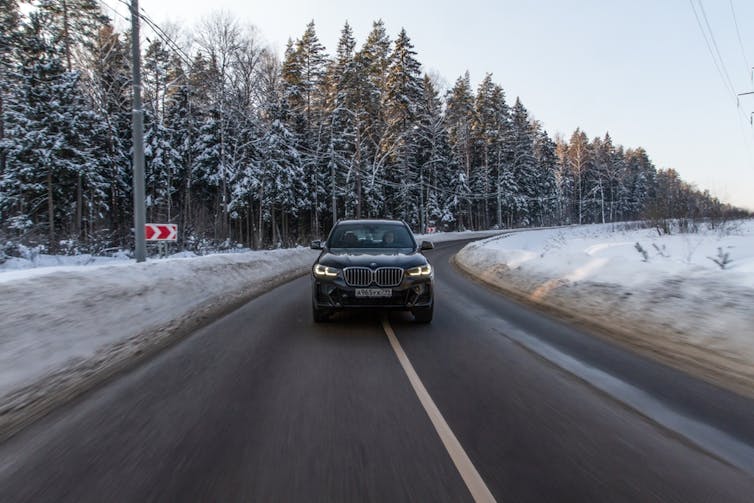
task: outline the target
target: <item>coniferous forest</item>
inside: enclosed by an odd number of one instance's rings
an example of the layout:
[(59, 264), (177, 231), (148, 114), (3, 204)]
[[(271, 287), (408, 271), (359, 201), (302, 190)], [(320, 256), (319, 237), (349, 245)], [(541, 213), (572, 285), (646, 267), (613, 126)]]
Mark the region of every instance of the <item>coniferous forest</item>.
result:
[[(404, 219), (417, 231), (431, 227), (441, 230), (479, 229), (675, 218), (713, 218), (738, 211), (682, 180), (676, 171), (656, 169), (644, 148), (624, 148), (606, 133), (593, 137), (578, 129), (567, 138), (553, 137), (534, 119), (520, 99), (506, 95), (503, 87), (488, 74), (475, 89), (464, 74), (446, 92), (423, 69), (406, 30), (389, 35), (381, 21), (375, 21), (366, 40), (357, 42), (348, 23), (343, 28), (337, 45), (331, 53), (319, 42), (313, 21), (297, 39), (289, 41), (282, 59), (262, 43), (257, 31), (219, 13), (189, 32), (155, 30), (141, 46), (145, 132), (147, 222), (178, 223), (180, 249), (289, 246), (325, 235), (336, 218), (383, 217)], [(131, 148), (131, 86), (130, 33), (119, 33), (96, 0), (37, 0), (23, 13), (17, 0), (0, 0), (0, 247), (10, 253), (15, 245), (39, 246), (51, 253), (100, 252), (133, 246), (133, 210)], [(173, 40), (190, 40), (180, 49)]]

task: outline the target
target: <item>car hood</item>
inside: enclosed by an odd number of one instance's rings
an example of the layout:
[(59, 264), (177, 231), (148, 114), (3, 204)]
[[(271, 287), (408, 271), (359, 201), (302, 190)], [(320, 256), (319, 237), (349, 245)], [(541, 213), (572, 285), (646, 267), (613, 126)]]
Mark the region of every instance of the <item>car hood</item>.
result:
[(382, 249), (378, 250), (360, 249), (324, 250), (317, 262), (323, 265), (337, 268), (341, 268), (359, 266), (375, 268), (380, 267), (399, 267), (408, 268), (428, 264), (427, 259), (421, 253), (415, 252), (405, 253), (405, 250), (388, 250)]

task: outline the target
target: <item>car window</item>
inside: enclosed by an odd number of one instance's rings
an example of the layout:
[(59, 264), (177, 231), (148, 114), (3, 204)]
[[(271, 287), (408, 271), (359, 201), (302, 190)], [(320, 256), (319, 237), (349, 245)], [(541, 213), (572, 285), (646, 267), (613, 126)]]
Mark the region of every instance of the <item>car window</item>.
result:
[(396, 224), (339, 224), (334, 229), (328, 241), (328, 248), (415, 248), (415, 241), (405, 226)]

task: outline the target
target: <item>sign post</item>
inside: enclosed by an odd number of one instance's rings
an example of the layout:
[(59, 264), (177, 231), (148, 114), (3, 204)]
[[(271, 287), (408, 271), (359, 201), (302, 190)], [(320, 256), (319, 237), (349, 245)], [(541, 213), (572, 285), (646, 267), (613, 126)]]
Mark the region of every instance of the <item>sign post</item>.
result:
[(177, 224), (163, 224), (147, 223), (145, 226), (145, 233), (146, 241), (156, 241), (158, 245), (158, 252), (161, 257), (167, 257), (168, 247), (168, 243), (177, 241)]

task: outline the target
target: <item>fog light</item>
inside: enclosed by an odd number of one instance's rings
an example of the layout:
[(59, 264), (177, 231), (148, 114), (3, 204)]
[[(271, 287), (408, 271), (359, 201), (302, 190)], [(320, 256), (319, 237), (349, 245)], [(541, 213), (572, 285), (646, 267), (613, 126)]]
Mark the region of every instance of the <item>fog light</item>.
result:
[(425, 288), (425, 286), (424, 284), (421, 284), (414, 286), (413, 289), (416, 294), (416, 295), (420, 295), (424, 292)]

